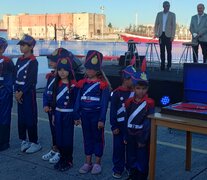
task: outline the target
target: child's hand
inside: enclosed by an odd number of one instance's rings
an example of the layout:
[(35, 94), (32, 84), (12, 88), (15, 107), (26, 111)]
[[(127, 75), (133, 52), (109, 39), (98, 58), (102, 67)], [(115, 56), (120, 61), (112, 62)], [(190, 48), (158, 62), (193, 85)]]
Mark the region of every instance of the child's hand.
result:
[(117, 128), (112, 131), (114, 135), (115, 135), (119, 134), (120, 130)]
[(23, 99), (22, 101), (22, 95), (23, 95), (22, 91), (18, 92), (17, 90), (15, 93), (15, 95), (16, 101), (21, 104), (22, 104)]
[(81, 125), (81, 120), (79, 119), (80, 120), (75, 120), (74, 122), (75, 126)]
[(99, 131), (100, 129), (104, 128), (104, 122), (100, 121), (98, 123), (98, 127)]
[(55, 117), (56, 116), (52, 115), (52, 125), (55, 126)]
[(47, 114), (51, 109), (50, 110), (49, 106), (45, 106), (44, 109), (44, 110)]

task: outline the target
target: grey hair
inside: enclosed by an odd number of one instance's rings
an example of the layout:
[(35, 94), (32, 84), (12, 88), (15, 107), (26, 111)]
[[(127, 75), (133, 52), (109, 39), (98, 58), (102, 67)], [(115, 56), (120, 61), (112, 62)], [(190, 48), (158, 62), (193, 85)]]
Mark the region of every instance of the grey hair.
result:
[(202, 6), (205, 10), (205, 8), (204, 4), (200, 3), (196, 6), (199, 7), (197, 6)]
[(163, 6), (169, 5), (170, 7), (170, 5), (169, 1), (164, 1), (163, 4)]

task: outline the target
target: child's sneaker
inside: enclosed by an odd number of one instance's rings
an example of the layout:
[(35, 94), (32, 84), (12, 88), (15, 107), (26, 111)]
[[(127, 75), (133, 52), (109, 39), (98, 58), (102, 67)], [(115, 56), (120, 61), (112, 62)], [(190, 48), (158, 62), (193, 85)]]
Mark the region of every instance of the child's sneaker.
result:
[(85, 174), (89, 172), (89, 170), (90, 172), (93, 166), (87, 163), (85, 163), (79, 170), (80, 175), (81, 174)]
[(112, 176), (117, 179), (118, 179), (122, 178), (122, 174), (113, 172)]
[[(56, 163), (60, 160), (60, 153), (56, 152), (55, 153), (49, 160), (49, 163), (55, 164)], [(53, 150), (53, 152), (54, 152), (54, 151)]]
[(91, 169), (91, 174), (96, 175), (96, 174), (100, 174), (102, 170), (102, 169), (100, 164), (94, 164), (92, 170)]
[(37, 151), (41, 150), (42, 147), (41, 146), (38, 142), (38, 144), (33, 143), (32, 142), (30, 146), (26, 151), (26, 153), (30, 154), (32, 153), (39, 152)]
[(28, 148), (30, 148), (31, 145), (30, 142), (28, 142), (24, 140), (23, 140), (21, 144), (21, 152), (25, 152)]
[(46, 160), (45, 161), (50, 159), (54, 156), (56, 152), (52, 150), (51, 149), (48, 153), (42, 156), (42, 160)]

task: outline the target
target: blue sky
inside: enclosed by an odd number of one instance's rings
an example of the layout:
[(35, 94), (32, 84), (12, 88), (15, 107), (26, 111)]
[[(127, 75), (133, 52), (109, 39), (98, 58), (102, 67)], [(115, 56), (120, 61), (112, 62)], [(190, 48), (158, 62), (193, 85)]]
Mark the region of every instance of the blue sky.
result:
[[(16, 14), (26, 12), (32, 14), (52, 13), (75, 12), (77, 13), (82, 12), (97, 13), (101, 13), (100, 7), (102, 4), (105, 8), (104, 13), (107, 18), (107, 25), (110, 21), (113, 26), (123, 28), (129, 26), (129, 24), (136, 24), (136, 12), (137, 14), (137, 20), (138, 24), (154, 24), (155, 19), (157, 12), (162, 10), (162, 4), (163, 0), (2, 0), (0, 8), (0, 18), (4, 14)], [(203, 0), (168, 0), (171, 4), (171, 8), (170, 10), (176, 13), (177, 22), (184, 25), (189, 25), (191, 16), (197, 13), (196, 7), (198, 3), (203, 3), (207, 6), (207, 1)]]

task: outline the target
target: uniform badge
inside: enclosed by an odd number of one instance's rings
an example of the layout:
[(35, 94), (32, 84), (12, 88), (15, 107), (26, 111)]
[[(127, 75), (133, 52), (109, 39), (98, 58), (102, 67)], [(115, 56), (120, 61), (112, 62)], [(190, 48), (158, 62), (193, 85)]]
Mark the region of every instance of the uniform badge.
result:
[(61, 62), (61, 64), (67, 64), (67, 59), (62, 59)]
[(91, 61), (91, 63), (95, 65), (96, 64), (98, 63), (98, 59), (97, 56), (94, 56)]
[(142, 80), (146, 80), (147, 82), (147, 78), (146, 73), (142, 72), (140, 77)]

